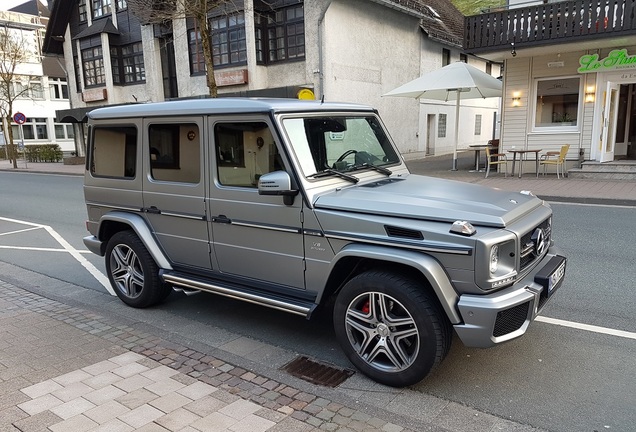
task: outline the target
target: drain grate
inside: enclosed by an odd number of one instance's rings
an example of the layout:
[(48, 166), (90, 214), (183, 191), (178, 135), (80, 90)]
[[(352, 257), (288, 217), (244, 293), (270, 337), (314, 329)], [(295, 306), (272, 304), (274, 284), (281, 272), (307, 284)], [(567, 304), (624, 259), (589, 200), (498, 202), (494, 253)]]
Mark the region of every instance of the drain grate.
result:
[(330, 387), (336, 387), (354, 374), (354, 371), (340, 368), (312, 360), (304, 356), (300, 356), (281, 368), (294, 376), (315, 384)]

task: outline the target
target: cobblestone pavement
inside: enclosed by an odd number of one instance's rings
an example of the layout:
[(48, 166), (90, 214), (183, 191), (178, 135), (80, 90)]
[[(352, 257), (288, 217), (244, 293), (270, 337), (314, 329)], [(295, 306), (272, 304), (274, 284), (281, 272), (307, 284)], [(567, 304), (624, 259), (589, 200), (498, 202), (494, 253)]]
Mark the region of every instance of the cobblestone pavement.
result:
[[(54, 300), (4, 281), (0, 278), (0, 431), (25, 432), (139, 431), (148, 432), (162, 431), (205, 432), (211, 431), (254, 432), (356, 431), (413, 432), (507, 431), (530, 432), (537, 430), (448, 401), (404, 390), (380, 389), (376, 383), (366, 383), (372, 394), (364, 394), (365, 383), (352, 392), (351, 381), (348, 389), (326, 389), (302, 381), (303, 385), (286, 384), (279, 375), (239, 366), (251, 363), (247, 360), (230, 362), (206, 349), (195, 349), (159, 336), (139, 322), (124, 323), (117, 317), (104, 316), (83, 308)], [(369, 381), (363, 377), (354, 375), (357, 383)]]
[(318, 430), (407, 432), (409, 429), (366, 413), (294, 388), (181, 345), (172, 343), (125, 325), (117, 325), (98, 315), (44, 298), (0, 280), (0, 431), (36, 431), (49, 430), (55, 432), (88, 431), (245, 431), (309, 431)]

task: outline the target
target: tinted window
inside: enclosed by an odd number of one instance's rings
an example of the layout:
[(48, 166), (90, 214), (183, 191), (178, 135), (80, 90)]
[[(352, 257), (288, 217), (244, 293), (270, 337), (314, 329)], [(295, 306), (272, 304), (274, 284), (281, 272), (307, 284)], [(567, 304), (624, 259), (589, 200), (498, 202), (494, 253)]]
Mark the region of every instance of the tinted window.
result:
[(135, 178), (136, 172), (137, 138), (137, 128), (129, 126), (109, 126), (107, 127), (97, 127), (93, 128), (90, 154), (91, 158), (90, 171), (95, 176), (130, 178)]

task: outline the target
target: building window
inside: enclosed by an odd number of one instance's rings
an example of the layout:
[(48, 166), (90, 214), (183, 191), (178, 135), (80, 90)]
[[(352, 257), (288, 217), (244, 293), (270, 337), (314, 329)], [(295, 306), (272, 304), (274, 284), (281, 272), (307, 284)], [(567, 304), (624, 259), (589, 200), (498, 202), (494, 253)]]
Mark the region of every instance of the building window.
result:
[(486, 64), (485, 71), (487, 74), (491, 75), (492, 73), (492, 64), (491, 62), (487, 62)]
[(460, 53), (460, 61), (466, 63), (467, 63), (467, 56), (466, 54)]
[(94, 19), (102, 17), (111, 14), (111, 0), (92, 0), (92, 11), (93, 15), (92, 15)]
[(442, 138), (446, 137), (447, 121), (447, 115), (445, 114), (439, 114), (438, 121), (438, 138)]
[(53, 100), (68, 100), (69, 98), (68, 86), (65, 79), (53, 78), (49, 78), (49, 84), (50, 98)]
[(44, 99), (44, 92), (43, 87), (41, 82), (31, 82), (29, 85), (29, 96), (33, 99)]
[(264, 64), (265, 60), (264, 49), (263, 49), (265, 41), (264, 36), (263, 21), (264, 23), (265, 19), (261, 17), (261, 15), (257, 13), (254, 14), (255, 26), (255, 40), (256, 56), (256, 60), (258, 64)]
[(474, 135), (478, 136), (481, 135), (482, 125), (482, 115), (480, 114), (476, 114), (475, 116), (475, 120)]
[(442, 49), (442, 66), (445, 66), (450, 64), (450, 50), (446, 49)]
[(77, 55), (73, 56), (74, 69), (76, 86), (76, 91), (79, 92), (81, 91), (81, 77), (79, 60)]
[(121, 47), (115, 47), (111, 48), (111, 63), (113, 79), (114, 84), (128, 84), (145, 82), (145, 71), (142, 42), (138, 42)]
[(190, 66), (191, 74), (194, 75), (201, 74), (205, 73), (205, 63), (201, 41), (201, 37), (199, 29), (194, 29), (188, 31), (189, 51)]
[(247, 59), (244, 12), (238, 13), (214, 18), (210, 20), (211, 35), (212, 39), (213, 61), (214, 66), (245, 64)]
[(103, 62), (103, 55), (101, 47), (95, 47), (82, 51), (82, 62), (84, 74), (84, 79), (85, 87), (92, 87), (102, 85), (105, 83), (105, 74)]
[(55, 132), (55, 136), (56, 140), (67, 140), (74, 139), (74, 130), (72, 124), (55, 124), (54, 126)]
[(125, 0), (117, 0), (116, 5), (116, 10), (119, 11), (126, 10), (127, 8), (127, 1)]
[(305, 58), (304, 17), (304, 6), (301, 4), (276, 10), (270, 13), (266, 13), (256, 19), (257, 26), (260, 24), (256, 29), (256, 43), (257, 59), (264, 57), (263, 53), (266, 53), (266, 57), (259, 62), (266, 63), (293, 60)]
[[(48, 133), (46, 121), (46, 118), (34, 118), (28, 117), (22, 127), (23, 135), (24, 140), (48, 140)], [(19, 126), (16, 124), (12, 124), (13, 132), (14, 137), (19, 137)]]
[(79, 21), (82, 22), (86, 22), (87, 20), (87, 7), (86, 0), (79, 0), (78, 3), (79, 17)]
[(578, 119), (579, 105), (581, 93), (580, 88), (580, 77), (559, 77), (561, 78), (539, 79), (535, 81), (536, 100), (535, 119), (535, 128), (565, 128), (576, 129), (578, 124)]

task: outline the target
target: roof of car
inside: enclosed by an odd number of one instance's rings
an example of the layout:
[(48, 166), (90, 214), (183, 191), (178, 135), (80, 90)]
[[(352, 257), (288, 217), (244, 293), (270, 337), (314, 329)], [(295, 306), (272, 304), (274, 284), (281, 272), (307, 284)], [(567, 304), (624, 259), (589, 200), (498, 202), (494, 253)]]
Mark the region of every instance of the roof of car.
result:
[(374, 111), (371, 107), (359, 104), (313, 101), (293, 99), (238, 98), (209, 98), (207, 99), (198, 99), (110, 106), (93, 110), (88, 113), (89, 119), (101, 119), (187, 115), (258, 113), (291, 112), (342, 111)]

